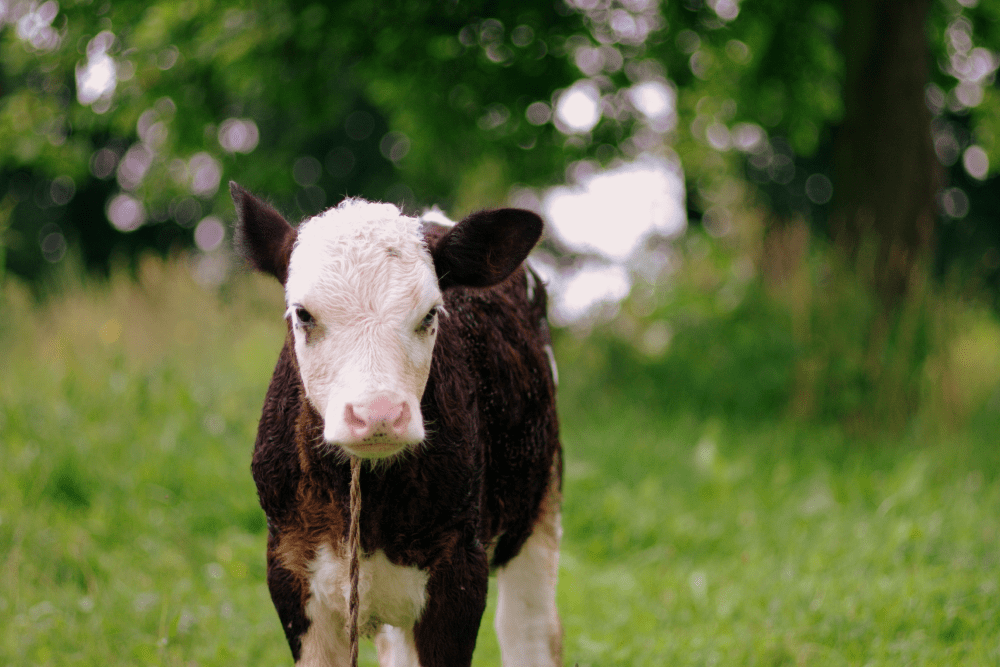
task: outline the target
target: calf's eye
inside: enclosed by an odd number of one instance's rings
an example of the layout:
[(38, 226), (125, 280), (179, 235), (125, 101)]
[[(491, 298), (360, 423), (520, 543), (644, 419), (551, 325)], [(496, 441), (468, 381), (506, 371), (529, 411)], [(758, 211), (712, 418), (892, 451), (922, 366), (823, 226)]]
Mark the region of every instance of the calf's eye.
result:
[(433, 323), (438, 311), (438, 307), (436, 306), (430, 310), (420, 323), (419, 330), (426, 331)]
[(295, 310), (296, 317), (301, 324), (306, 327), (309, 327), (315, 324), (315, 320), (310, 312), (303, 307), (299, 306)]

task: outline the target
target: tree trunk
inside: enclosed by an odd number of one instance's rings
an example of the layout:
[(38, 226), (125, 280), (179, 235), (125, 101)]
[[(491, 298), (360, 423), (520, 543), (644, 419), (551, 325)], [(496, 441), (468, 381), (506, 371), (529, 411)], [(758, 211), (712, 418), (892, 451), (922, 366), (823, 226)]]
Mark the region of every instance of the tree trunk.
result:
[(862, 282), (870, 286), (878, 303), (865, 340), (865, 408), (848, 418), (859, 425), (902, 426), (917, 408), (924, 351), (921, 338), (923, 308), (919, 299), (930, 258), (936, 213), (936, 193), (942, 181), (942, 171), (934, 153), (930, 124), (931, 116), (925, 101), (925, 89), (929, 79), (929, 53), (926, 20), (931, 0), (844, 0), (845, 116), (834, 146), (834, 204), (830, 220), (832, 238)]
[(845, 0), (843, 39), (846, 70), (845, 115), (835, 146), (835, 200), (830, 223), (833, 239), (857, 268), (862, 279), (871, 284), (888, 314), (896, 309), (907, 294), (930, 255), (936, 211), (935, 195), (941, 181), (941, 171), (934, 152), (930, 126), (931, 117), (925, 101), (925, 88), (929, 79), (929, 59), (926, 21), (930, 0)]

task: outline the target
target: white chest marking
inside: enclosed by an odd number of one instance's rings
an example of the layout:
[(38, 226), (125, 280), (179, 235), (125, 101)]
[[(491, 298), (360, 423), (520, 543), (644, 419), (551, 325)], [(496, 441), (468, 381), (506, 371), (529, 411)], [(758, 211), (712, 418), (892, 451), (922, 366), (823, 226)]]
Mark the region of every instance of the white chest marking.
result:
[[(383, 623), (399, 627), (411, 627), (419, 618), (425, 605), (428, 573), (415, 567), (398, 566), (391, 563), (383, 551), (378, 550), (371, 557), (361, 559), (359, 571), (359, 633), (371, 636)], [(311, 573), (310, 586), (311, 598), (306, 609), (307, 615), (313, 622), (332, 615), (344, 619), (348, 617), (350, 590), (349, 561), (346, 554), (342, 557), (334, 553), (328, 545), (321, 545), (309, 568)]]

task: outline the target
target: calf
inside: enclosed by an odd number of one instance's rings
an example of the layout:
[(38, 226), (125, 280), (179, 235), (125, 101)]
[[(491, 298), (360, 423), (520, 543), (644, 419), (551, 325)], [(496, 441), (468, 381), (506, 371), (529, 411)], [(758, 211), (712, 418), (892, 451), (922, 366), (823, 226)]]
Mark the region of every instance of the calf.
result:
[(238, 214), (236, 239), (253, 266), (276, 277), (285, 286), (288, 332), (265, 400), (251, 467), (268, 524), (267, 575), (269, 590), (297, 665), (345, 665), (348, 660), (348, 549), (350, 457), (361, 458), (359, 625), (361, 635), (374, 636), (381, 665), (469, 666), (487, 596), (489, 573), (495, 571), (498, 584), (496, 627), (505, 666), (561, 665), (561, 628), (555, 604), (560, 526), (561, 451), (555, 407), (555, 387), (543, 286), (522, 263), (540, 236), (543, 222), (531, 212), (512, 209), (479, 212), (450, 228), (401, 215), (395, 206), (350, 199), (292, 228), (273, 208), (232, 182), (231, 190)]

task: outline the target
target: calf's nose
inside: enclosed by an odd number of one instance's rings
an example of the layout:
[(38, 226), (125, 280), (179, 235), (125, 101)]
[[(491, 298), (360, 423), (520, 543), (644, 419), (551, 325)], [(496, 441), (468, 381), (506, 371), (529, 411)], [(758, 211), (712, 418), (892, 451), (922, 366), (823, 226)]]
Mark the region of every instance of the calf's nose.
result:
[(406, 402), (393, 400), (385, 396), (378, 396), (370, 401), (357, 405), (350, 403), (346, 403), (344, 419), (352, 436), (360, 440), (376, 435), (385, 435), (395, 438), (402, 437), (409, 427), (411, 417), (409, 407)]

